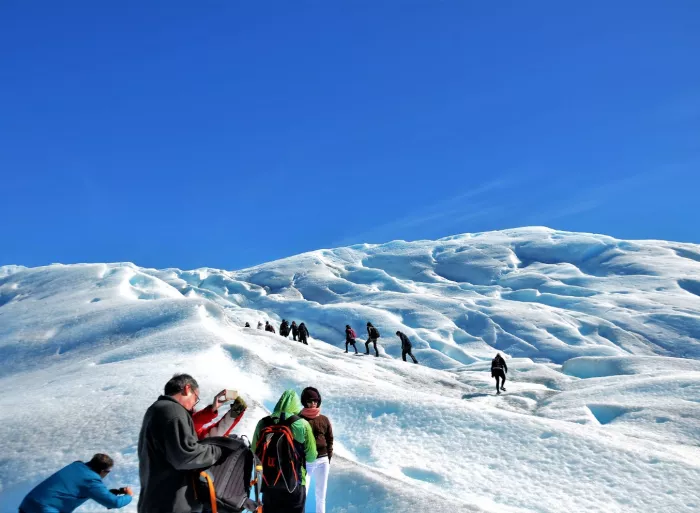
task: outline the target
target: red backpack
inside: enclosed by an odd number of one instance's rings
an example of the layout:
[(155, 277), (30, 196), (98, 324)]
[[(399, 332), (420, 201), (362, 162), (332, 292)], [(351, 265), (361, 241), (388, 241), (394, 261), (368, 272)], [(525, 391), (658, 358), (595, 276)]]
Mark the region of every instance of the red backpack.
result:
[(294, 440), (293, 433), (291, 428), (292, 424), (301, 418), (295, 414), (276, 424), (271, 416), (264, 417), (255, 453), (262, 465), (262, 491), (271, 490), (285, 491), (292, 494), (302, 483), (302, 469), (305, 464), (305, 454), (303, 446)]

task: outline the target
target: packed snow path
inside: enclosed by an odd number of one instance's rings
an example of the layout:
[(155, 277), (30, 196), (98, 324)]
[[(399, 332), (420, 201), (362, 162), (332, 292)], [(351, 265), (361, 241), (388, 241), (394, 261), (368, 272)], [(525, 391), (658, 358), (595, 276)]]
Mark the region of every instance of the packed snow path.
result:
[[(257, 420), (267, 413), (285, 388), (315, 385), (324, 394), (323, 409), (333, 422), (338, 446), (329, 481), (328, 512), (480, 511), (507, 512), (621, 511), (693, 511), (700, 507), (700, 343), (700, 248), (694, 245), (654, 241), (623, 242), (608, 237), (534, 228), (451, 237), (443, 240), (322, 250), (236, 272), (205, 269), (193, 271), (141, 269), (131, 264), (57, 265), (33, 269), (12, 266), (0, 267), (0, 384), (6, 392), (0, 400), (0, 511), (15, 511), (24, 493), (40, 479), (70, 461), (88, 458), (95, 452), (111, 453), (117, 463), (108, 483), (138, 485), (136, 443), (142, 415), (174, 372), (190, 372), (201, 381), (203, 402), (223, 387), (239, 389), (251, 406), (236, 431), (250, 435)], [(362, 338), (367, 319), (381, 330), (381, 358), (344, 354), (344, 325), (350, 323)], [(270, 319), (277, 329), (282, 318), (306, 322), (312, 337), (309, 347), (241, 325)], [(497, 349), (508, 357), (508, 392), (498, 397), (487, 369)], [(401, 362), (397, 328), (409, 335), (421, 365)], [(102, 509), (90, 502), (82, 509)]]

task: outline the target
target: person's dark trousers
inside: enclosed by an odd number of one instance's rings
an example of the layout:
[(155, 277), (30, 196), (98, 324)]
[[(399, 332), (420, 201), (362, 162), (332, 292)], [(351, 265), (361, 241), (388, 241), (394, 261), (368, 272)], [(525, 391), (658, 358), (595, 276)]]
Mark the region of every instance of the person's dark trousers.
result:
[(352, 345), (355, 350), (355, 354), (359, 353), (358, 352), (357, 350), (355, 341), (349, 342), (351, 341), (346, 341), (346, 345), (345, 343), (346, 348), (345, 352), (348, 352), (348, 346), (351, 345)]
[(375, 356), (379, 357), (377, 346), (377, 340), (375, 339), (368, 339), (365, 344), (366, 348), (366, 354), (369, 354), (369, 344), (372, 343), (373, 343), (375, 352), (376, 353)]
[(295, 491), (290, 494), (285, 491), (279, 491), (271, 490), (263, 493), (263, 513), (304, 513), (306, 494), (306, 487), (299, 485)]
[(293, 340), (296, 341), (297, 341), (297, 337), (298, 335), (294, 333), (293, 334)]
[[(497, 370), (494, 372), (494, 376), (496, 380), (496, 384), (497, 392), (501, 392), (500, 391), (504, 386), (506, 379), (506, 378), (505, 374), (503, 370)], [(499, 385), (499, 377), (502, 382)]]
[(402, 358), (405, 363), (406, 361), (406, 355), (408, 355), (412, 358), (413, 362), (417, 364), (418, 362), (416, 358), (412, 355), (412, 350), (410, 349), (406, 350), (402, 350)]
[(302, 335), (300, 335), (300, 337), (299, 341), (304, 344), (308, 345), (308, 344), (306, 336)]

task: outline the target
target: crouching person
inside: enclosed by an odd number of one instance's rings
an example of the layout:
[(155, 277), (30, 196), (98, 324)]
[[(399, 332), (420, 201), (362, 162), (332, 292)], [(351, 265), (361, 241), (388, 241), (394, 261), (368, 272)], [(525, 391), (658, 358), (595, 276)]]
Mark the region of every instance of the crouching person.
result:
[(256, 427), (251, 446), (262, 463), (262, 500), (264, 513), (304, 513), (306, 494), (306, 463), (316, 460), (317, 452), (313, 431), (309, 423), (299, 416), (303, 407), (295, 390), (286, 390), (276, 405), (271, 415), (260, 420)]
[(111, 472), (113, 465), (113, 461), (107, 454), (95, 454), (91, 460), (86, 463), (79, 461), (74, 462), (55, 473), (39, 484), (25, 497), (19, 508), (20, 513), (69, 513), (76, 509), (90, 498), (108, 509), (121, 508), (131, 503), (133, 493), (130, 487), (108, 490), (102, 480)]
[(193, 470), (205, 469), (217, 462), (221, 455), (221, 448), (214, 445), (208, 445), (199, 443), (192, 415), (199, 400), (199, 387), (193, 376), (181, 374), (173, 377), (165, 386), (163, 395), (149, 407), (144, 417), (138, 443), (139, 469), (141, 488), (138, 505), (138, 513), (189, 513), (200, 510), (200, 505), (194, 496)]

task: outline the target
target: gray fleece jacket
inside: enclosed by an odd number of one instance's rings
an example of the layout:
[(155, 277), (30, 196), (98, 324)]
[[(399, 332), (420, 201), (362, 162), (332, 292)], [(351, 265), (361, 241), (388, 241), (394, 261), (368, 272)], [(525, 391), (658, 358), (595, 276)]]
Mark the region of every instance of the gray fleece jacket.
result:
[(192, 486), (193, 471), (208, 468), (216, 462), (221, 455), (221, 449), (214, 445), (204, 445), (199, 443), (190, 413), (172, 397), (160, 396), (158, 400), (150, 406), (144, 417), (138, 443), (139, 469), (141, 488), (138, 504), (138, 513), (188, 513), (199, 510), (200, 506), (194, 497)]

